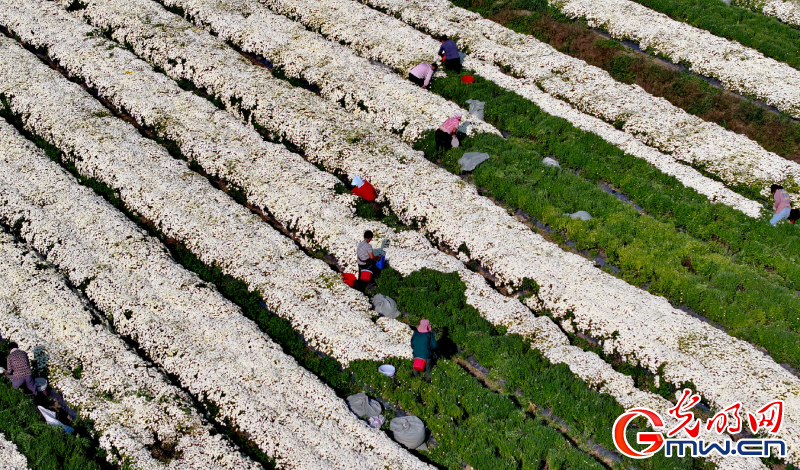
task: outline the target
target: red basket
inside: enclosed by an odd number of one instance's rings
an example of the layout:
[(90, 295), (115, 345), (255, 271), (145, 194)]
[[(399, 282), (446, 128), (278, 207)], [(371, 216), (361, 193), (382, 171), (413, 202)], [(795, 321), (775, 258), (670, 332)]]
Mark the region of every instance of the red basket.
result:
[(354, 287), (356, 280), (357, 279), (355, 274), (349, 273), (343, 273), (342, 276), (343, 280), (348, 286), (353, 287)]
[(371, 280), (372, 276), (372, 272), (368, 270), (362, 270), (361, 273), (360, 280), (363, 281), (369, 282)]
[(467, 84), (475, 82), (474, 81), (474, 77), (472, 76), (464, 76), (460, 78), (462, 82)]
[(427, 361), (423, 359), (419, 358), (415, 358), (413, 364), (413, 370), (420, 371), (420, 372), (425, 370), (426, 365)]

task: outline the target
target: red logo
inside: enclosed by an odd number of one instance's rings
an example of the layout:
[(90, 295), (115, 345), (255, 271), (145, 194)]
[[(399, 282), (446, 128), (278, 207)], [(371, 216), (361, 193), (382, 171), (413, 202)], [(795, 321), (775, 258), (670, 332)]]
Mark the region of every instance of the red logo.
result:
[[(679, 457), (685, 456), (687, 446), (692, 457), (702, 457), (714, 452), (723, 455), (737, 455), (751, 457), (769, 457), (771, 448), (776, 447), (778, 456), (785, 456), (786, 446), (784, 441), (771, 436), (777, 434), (782, 427), (783, 409), (784, 403), (778, 399), (764, 406), (755, 413), (746, 413), (746, 420), (740, 416), (742, 403), (735, 403), (719, 412), (705, 422), (695, 418), (691, 409), (700, 402), (700, 396), (695, 394), (690, 389), (685, 389), (677, 404), (667, 412), (678, 421), (677, 425), (668, 431), (664, 430), (665, 424), (659, 414), (647, 408), (634, 408), (624, 413), (615, 421), (612, 432), (614, 444), (618, 451), (628, 457), (635, 459), (648, 458), (663, 448), (666, 457), (672, 457), (676, 452)], [(698, 439), (701, 428), (720, 435), (724, 433), (737, 434), (743, 430), (744, 421), (749, 425), (750, 431), (754, 434), (768, 435), (767, 439), (740, 439), (735, 442), (729, 439), (720, 442)], [(648, 419), (650, 426), (657, 432), (637, 432), (636, 443), (640, 445), (650, 444), (644, 450), (636, 451), (627, 440), (627, 431), (631, 421), (641, 416)]]
[(663, 428), (664, 424), (661, 417), (652, 410), (645, 408), (637, 408), (629, 411), (620, 416), (615, 422), (613, 428), (613, 438), (615, 445), (620, 452), (629, 457), (636, 459), (641, 459), (648, 458), (659, 450), (664, 445), (664, 438), (660, 432), (642, 432), (637, 434), (637, 444), (643, 444), (650, 443), (651, 445), (646, 449), (640, 452), (631, 448), (627, 440), (626, 431), (630, 421), (640, 416), (646, 416), (653, 428)]

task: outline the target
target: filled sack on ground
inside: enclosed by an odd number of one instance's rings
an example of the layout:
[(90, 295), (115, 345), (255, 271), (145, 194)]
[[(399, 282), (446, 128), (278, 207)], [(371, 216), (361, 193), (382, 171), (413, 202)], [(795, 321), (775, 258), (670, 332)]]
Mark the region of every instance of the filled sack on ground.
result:
[(461, 167), (461, 171), (471, 171), (475, 169), (479, 164), (489, 159), (490, 158), (489, 154), (480, 152), (466, 152), (458, 161)]
[(381, 315), (393, 319), (397, 318), (400, 314), (400, 311), (398, 310), (396, 301), (382, 294), (378, 294), (372, 298), (372, 302), (375, 308), (375, 311)]
[(382, 408), (379, 402), (371, 399), (364, 393), (360, 393), (346, 397), (347, 401), (352, 411), (359, 417), (368, 419), (370, 417), (376, 416), (381, 414)]
[(406, 416), (393, 419), (390, 423), (390, 429), (394, 435), (394, 439), (399, 443), (410, 449), (415, 449), (421, 446), (425, 441), (426, 435), (424, 423), (418, 418), (414, 416)]

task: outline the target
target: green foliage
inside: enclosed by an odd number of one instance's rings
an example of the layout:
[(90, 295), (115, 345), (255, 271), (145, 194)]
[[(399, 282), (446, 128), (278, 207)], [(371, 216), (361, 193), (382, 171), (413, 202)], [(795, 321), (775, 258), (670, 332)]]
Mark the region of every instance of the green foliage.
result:
[(107, 466), (88, 437), (65, 434), (61, 428), (47, 425), (31, 398), (24, 395), (20, 390), (12, 388), (8, 380), (0, 379), (0, 433), (16, 445), (20, 453), (26, 457), (30, 470), (99, 470)]
[[(547, 115), (532, 103), (479, 77), (467, 87), (454, 74), (434, 82), (433, 91), (464, 106), (467, 99), (486, 101), (486, 120), (516, 136), (506, 140), (490, 134), (479, 135), (442, 155), (436, 155), (431, 135), (419, 140), (417, 148), (425, 150), (429, 158), (442, 158), (441, 165), (457, 174), (457, 161), (464, 152), (483, 151), (493, 156), (472, 173), (472, 181), (486, 193), (514, 209), (520, 208), (573, 240), (579, 249), (603, 251), (611, 263), (621, 267), (621, 277), (635, 285), (649, 283), (649, 291), (691, 308), (728, 328), (732, 334), (765, 347), (777, 360), (800, 366), (800, 306), (792, 289), (800, 288), (800, 233), (789, 224), (773, 228), (764, 220), (754, 220), (722, 204), (715, 204), (640, 160), (628, 155), (594, 135), (576, 129), (565, 120)], [(602, 191), (595, 183), (607, 181), (644, 207), (648, 215), (643, 217), (631, 206)], [(552, 155), (565, 167), (580, 171), (580, 175), (542, 165), (541, 158)], [(596, 218), (587, 222), (569, 219), (562, 214), (585, 209)]]
[(635, 79), (635, 76), (631, 69), (637, 59), (630, 55), (619, 54), (614, 56), (611, 61), (609, 72), (614, 79), (621, 82), (629, 84), (634, 83)]
[(440, 360), (433, 369), (431, 385), (412, 376), (408, 361), (390, 361), (398, 368), (394, 380), (377, 373), (376, 363), (360, 361), (351, 365), (351, 369), (359, 379), (372, 386), (370, 393), (385, 397), (399, 405), (405, 412), (420, 417), (435, 437), (436, 446), (421, 454), (439, 465), (452, 470), (462, 469), (462, 461), (475, 468), (509, 470), (550, 468), (573, 469), (600, 469), (605, 468), (592, 457), (574, 447), (560, 433), (518, 407), (510, 397), (485, 388), (473, 377), (452, 361)]
[[(415, 326), (421, 318), (429, 319), (439, 338), (439, 348), (445, 357), (452, 354), (462, 357), (473, 357), (484, 367), (489, 368), (488, 379), (501, 384), (504, 393), (490, 397), (482, 390), (473, 391), (461, 383), (465, 374), (449, 361), (440, 361), (434, 369), (432, 386), (409, 379), (408, 362), (397, 363), (400, 385), (413, 388), (412, 392), (396, 392), (401, 406), (408, 411), (427, 414), (426, 423), (434, 430), (463, 423), (478, 426), (488, 417), (492, 431), (485, 434), (517, 435), (491, 419), (515, 420), (522, 429), (529, 425), (514, 417), (520, 412), (518, 403), (534, 402), (537, 407), (550, 409), (570, 426), (574, 435), (592, 439), (610, 449), (614, 449), (610, 431), (615, 420), (624, 410), (611, 396), (597, 392), (572, 373), (565, 364), (554, 365), (518, 335), (507, 335), (482, 318), (478, 311), (466, 303), (465, 286), (456, 273), (446, 274), (426, 269), (415, 272), (404, 278), (393, 269), (385, 269), (377, 281), (377, 291), (396, 300), (399, 309), (409, 313), (408, 323)], [(392, 393), (391, 381), (374, 376), (374, 364), (352, 366), (358, 378), (373, 385), (381, 394)], [(692, 459), (666, 459), (661, 455), (635, 464), (640, 468), (663, 469), (692, 468)], [(477, 450), (493, 449), (498, 444), (493, 441), (474, 446)], [(479, 439), (470, 432), (465, 437), (465, 443)], [(443, 416), (438, 416), (428, 409), (448, 410)], [(487, 400), (492, 400), (485, 410), (479, 406)], [(490, 468), (474, 463), (468, 461), (474, 468)], [(417, 401), (415, 395), (423, 399), (424, 407)], [(476, 424), (476, 409), (482, 414)], [(514, 441), (515, 446), (527, 444)], [(530, 449), (542, 449), (537, 444)], [(542, 455), (540, 450), (535, 450), (536, 455)]]

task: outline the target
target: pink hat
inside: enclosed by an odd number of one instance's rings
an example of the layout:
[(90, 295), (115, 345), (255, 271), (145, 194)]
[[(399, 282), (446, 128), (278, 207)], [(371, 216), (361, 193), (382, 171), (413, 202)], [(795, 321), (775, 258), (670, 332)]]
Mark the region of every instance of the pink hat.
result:
[(422, 319), (417, 329), (418, 332), (423, 333), (431, 332), (432, 328), (429, 321), (430, 320), (425, 319)]

